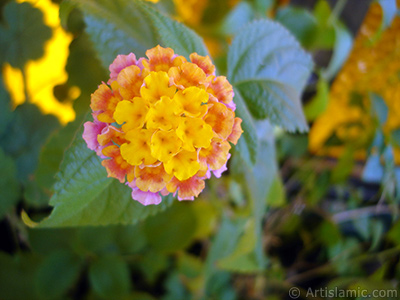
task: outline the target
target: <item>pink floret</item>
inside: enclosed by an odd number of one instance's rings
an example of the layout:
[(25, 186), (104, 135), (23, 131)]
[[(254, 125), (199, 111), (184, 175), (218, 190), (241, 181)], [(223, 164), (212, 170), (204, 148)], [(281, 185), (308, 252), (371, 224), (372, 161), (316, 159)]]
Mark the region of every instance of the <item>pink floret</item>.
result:
[(118, 55), (113, 62), (109, 67), (110, 73), (110, 78), (108, 82), (108, 84), (109, 84), (117, 79), (119, 73), (125, 68), (129, 66), (134, 65), (137, 63), (135, 54), (131, 53), (127, 55)]
[(133, 199), (139, 202), (143, 205), (147, 206), (148, 205), (157, 205), (161, 203), (162, 199), (159, 193), (146, 192), (142, 191), (138, 188), (137, 189), (136, 185), (134, 181), (126, 184), (130, 187), (133, 189), (131, 195)]

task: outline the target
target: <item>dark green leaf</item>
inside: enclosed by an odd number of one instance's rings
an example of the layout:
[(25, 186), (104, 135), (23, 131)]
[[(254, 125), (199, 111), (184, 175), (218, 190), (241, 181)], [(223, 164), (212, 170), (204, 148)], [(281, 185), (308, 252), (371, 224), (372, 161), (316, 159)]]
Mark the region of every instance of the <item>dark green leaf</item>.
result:
[(178, 202), (163, 212), (158, 214), (157, 215), (147, 219), (144, 228), (147, 240), (154, 249), (164, 252), (173, 252), (177, 250), (183, 249), (189, 245), (193, 240), (195, 236), (197, 228), (196, 216), (192, 208), (191, 203), (183, 202)]
[(2, 45), (0, 49), (0, 62), (7, 62), (13, 66), (22, 69), (25, 64), (28, 60), (34, 60), (44, 56), (44, 43), (52, 36), (52, 30), (43, 23), (43, 14), (39, 9), (35, 8), (29, 3), (18, 3), (11, 1), (4, 7), (3, 16), (5, 24), (0, 25), (0, 41)]
[(123, 296), (129, 293), (131, 287), (129, 269), (125, 261), (119, 256), (102, 256), (96, 260), (90, 265), (89, 272), (89, 279), (92, 287), (97, 294), (103, 298), (108, 299), (119, 299)]
[(0, 220), (5, 215), (18, 200), (20, 193), (20, 187), (16, 177), (16, 167), (13, 159), (6, 155), (0, 147), (0, 210)]
[(315, 17), (307, 10), (303, 8), (290, 6), (286, 6), (278, 10), (275, 19), (287, 28), (297, 39), (303, 46), (308, 47), (312, 43), (313, 33), (315, 32), (317, 24)]
[(38, 269), (35, 278), (35, 286), (38, 294), (44, 299), (52, 299), (57, 298), (65, 294), (74, 284), (78, 278), (81, 265), (81, 260), (73, 255), (73, 254), (64, 250), (64, 251), (55, 252), (48, 256), (47, 256)]
[(228, 55), (228, 76), (231, 82), (241, 94), (253, 115), (258, 118), (270, 118), (272, 122), (290, 131), (300, 130), (305, 132), (308, 128), (301, 107), (300, 95), (306, 83), (312, 67), (311, 57), (303, 51), (298, 43), (285, 28), (277, 23), (267, 20), (259, 20), (251, 23), (238, 33), (231, 45)]
[(40, 262), (39, 258), (30, 254), (20, 254), (13, 256), (8, 255), (3, 252), (0, 252), (0, 298), (6, 300), (19, 300), (24, 299), (37, 300), (42, 299), (35, 293), (34, 280), (36, 274), (36, 270)]
[(43, 144), (50, 134), (60, 126), (59, 122), (54, 116), (48, 115), (43, 115), (35, 105), (25, 103), (25, 104), (18, 106), (13, 113), (13, 120), (12, 120), (2, 136), (0, 136), (0, 145), (4, 150), (6, 154), (14, 158), (16, 162), (18, 178), (23, 181), (27, 180), (29, 175), (31, 175), (37, 167), (39, 154)]

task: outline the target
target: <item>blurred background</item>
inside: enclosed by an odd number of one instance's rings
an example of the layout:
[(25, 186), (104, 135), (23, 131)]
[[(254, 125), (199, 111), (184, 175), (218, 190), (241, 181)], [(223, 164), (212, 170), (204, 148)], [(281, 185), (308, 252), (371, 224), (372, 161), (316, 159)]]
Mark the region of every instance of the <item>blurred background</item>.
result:
[[(399, 1), (339, 0), (161, 0), (155, 4), (160, 10), (190, 27), (203, 37), (220, 74), (226, 74), (226, 58), (228, 46), (236, 32), (252, 19), (270, 18), (286, 27), (313, 57), (314, 69), (302, 97), (303, 107), (310, 129), (308, 133), (289, 133), (274, 127), (271, 145), (261, 154), (269, 159), (264, 173), (256, 180), (243, 171), (233, 155), (228, 173), (218, 180), (209, 180), (205, 190), (195, 202), (175, 203), (171, 207), (134, 225), (122, 225), (44, 229), (33, 228), (36, 222), (49, 215), (52, 209), (48, 204), (64, 152), (69, 146), (89, 109), (90, 96), (100, 83), (108, 79), (107, 60), (97, 54), (96, 29), (87, 25), (88, 15), (67, 1), (47, 0), (12, 1), (1, 0), (0, 5), (0, 62), (1, 66), (0, 101), (0, 299), (165, 299), (175, 300), (184, 299), (291, 299), (288, 290), (296, 286), (305, 300), (308, 289), (328, 289), (398, 291), (400, 274), (400, 224), (399, 220), (400, 182), (400, 37)], [(257, 196), (252, 187), (268, 182), (269, 189), (256, 218), (250, 218), (255, 211), (249, 199)], [(369, 299), (400, 299), (400, 294), (389, 293), (382, 297), (365, 297)], [(121, 50), (136, 52), (121, 40)], [(259, 220), (263, 227), (253, 235), (256, 225), (254, 220)], [(359, 295), (353, 297), (333, 297), (337, 299), (365, 299)], [(327, 298), (320, 295), (314, 299)]]

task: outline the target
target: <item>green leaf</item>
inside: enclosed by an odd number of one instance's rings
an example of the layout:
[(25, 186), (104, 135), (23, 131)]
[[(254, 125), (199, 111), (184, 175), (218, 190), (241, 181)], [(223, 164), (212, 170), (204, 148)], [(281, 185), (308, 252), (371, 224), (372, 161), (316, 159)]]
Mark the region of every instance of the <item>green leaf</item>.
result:
[(256, 242), (255, 227), (254, 219), (249, 220), (244, 229), (244, 231), (233, 251), (230, 255), (218, 261), (218, 266), (226, 270), (236, 272), (243, 272), (245, 273), (259, 271), (263, 269), (263, 266), (258, 263), (257, 258), (253, 253), (256, 246)]
[(35, 278), (35, 285), (38, 295), (44, 299), (52, 299), (60, 297), (66, 293), (71, 288), (77, 280), (79, 276), (81, 265), (81, 260), (69, 252), (64, 250), (64, 251), (55, 252), (48, 256), (47, 256), (38, 269)]
[(131, 189), (127, 186), (114, 179), (107, 177), (107, 173), (105, 169), (101, 164), (101, 160), (92, 150), (88, 149), (83, 139), (81, 137), (82, 129), (77, 136), (71, 147), (67, 150), (60, 168), (61, 170), (57, 175), (57, 181), (54, 186), (54, 194), (49, 202), (54, 208), (50, 216), (41, 222), (39, 227), (55, 227), (72, 226), (122, 224), (133, 224), (151, 215), (163, 210), (172, 203), (172, 197), (165, 197), (161, 205), (146, 207), (131, 198)]
[(4, 84), (3, 79), (2, 73), (0, 71), (0, 99), (2, 99), (2, 101), (0, 101), (0, 137), (3, 135), (13, 117), (13, 114), (11, 110), (11, 99), (9, 94), (5, 88)]
[(377, 94), (373, 93), (370, 93), (369, 95), (371, 102), (372, 106), (371, 107), (372, 111), (372, 115), (378, 120), (380, 126), (382, 127), (386, 122), (388, 115), (389, 110), (383, 98)]
[(195, 237), (197, 228), (197, 223), (196, 216), (190, 203), (184, 202), (176, 202), (174, 205), (163, 212), (158, 214), (157, 215), (147, 219), (144, 226), (144, 230), (148, 242), (155, 250), (168, 253), (183, 249), (191, 243)]
[(86, 30), (90, 36), (105, 68), (108, 68), (118, 54), (127, 54), (134, 51), (137, 56), (144, 56), (146, 50), (156, 45), (155, 37), (152, 29), (149, 25), (146, 17), (138, 7), (136, 3), (132, 1), (122, 0), (109, 1), (105, 0), (71, 0), (85, 13)]
[(86, 28), (105, 67), (111, 63), (118, 54), (126, 54), (133, 52), (138, 56), (144, 56), (146, 50), (160, 44), (164, 46), (173, 48), (175, 52), (188, 58), (190, 53), (196, 52), (202, 55), (207, 55), (207, 50), (202, 40), (195, 32), (184, 25), (164, 15), (150, 5), (138, 0), (131, 1), (123, 0), (111, 1), (99, 0), (101, 1), (87, 0), (81, 1), (73, 0), (85, 13)]
[(383, 179), (384, 171), (383, 167), (380, 162), (380, 155), (375, 153), (372, 153), (368, 158), (364, 167), (362, 175), (362, 179), (367, 182), (371, 182), (378, 183)]
[(317, 23), (316, 19), (308, 10), (303, 8), (290, 6), (286, 6), (278, 10), (275, 17), (277, 21), (286, 27), (297, 39), (303, 46), (308, 47), (312, 43), (313, 35), (316, 30)]
[(0, 201), (0, 220), (5, 215), (18, 200), (20, 193), (20, 187), (18, 181), (16, 177), (16, 167), (13, 159), (6, 155), (5, 155), (4, 151), (0, 148)]
[(16, 161), (17, 169), (17, 175), (19, 180), (24, 181), (28, 180), (29, 176), (34, 172), (37, 166), (39, 154), (42, 146), (50, 134), (60, 126), (59, 122), (54, 116), (48, 115), (43, 115), (35, 105), (26, 103), (19, 106), (13, 111), (13, 119), (0, 138), (0, 145), (4, 150), (6, 154), (12, 157)]
[(301, 108), (300, 96), (312, 68), (312, 61), (310, 56), (302, 50), (295, 38), (283, 27), (277, 23), (267, 20), (259, 20), (251, 23), (238, 33), (233, 41), (228, 54), (228, 78), (245, 101), (248, 108), (254, 117), (263, 119), (267, 117), (274, 123), (290, 131), (306, 131), (308, 127)]
[(94, 261), (90, 266), (89, 271), (89, 277), (90, 283), (96, 293), (103, 298), (108, 299), (119, 299), (130, 292), (131, 287), (129, 269), (125, 261), (119, 256), (113, 256), (103, 256)]
[(274, 177), (274, 178), (267, 196), (267, 205), (273, 208), (280, 207), (284, 206), (286, 203), (285, 188), (283, 184), (282, 180), (278, 174)]
[(255, 125), (252, 117), (239, 92), (235, 90), (235, 94), (234, 101), (237, 106), (236, 115), (242, 119), (242, 127), (243, 131), (242, 136), (237, 143), (236, 148), (243, 160), (250, 166), (254, 165), (257, 156), (258, 140)]
[(352, 49), (353, 43), (353, 39), (351, 34), (345, 26), (339, 22), (335, 22), (334, 26), (333, 24), (335, 35), (335, 42), (332, 57), (327, 68), (321, 72), (323, 76), (328, 81), (334, 77), (341, 68), (345, 62)]
[(177, 54), (182, 55), (188, 58), (191, 53), (196, 52), (200, 55), (208, 55), (208, 52), (201, 38), (195, 32), (184, 25), (166, 16), (142, 1), (138, 0), (134, 0), (138, 7), (142, 8), (154, 27), (161, 45), (172, 48)]
[(383, 30), (391, 25), (392, 21), (396, 15), (397, 9), (396, 0), (376, 0), (374, 1), (378, 2), (381, 7), (383, 11), (382, 28), (381, 30)]
[(28, 60), (34, 60), (44, 56), (44, 44), (52, 35), (52, 30), (43, 23), (43, 14), (39, 9), (35, 8), (29, 3), (17, 3), (13, 1), (6, 4), (3, 10), (3, 19), (5, 24), (0, 25), (0, 41), (2, 45), (0, 49), (0, 63), (7, 62), (13, 66), (22, 69), (25, 64)]
[(332, 16), (332, 12), (328, 1), (324, 0), (319, 0), (314, 7), (313, 13), (316, 19), (318, 24), (314, 33), (313, 34), (313, 40), (310, 46), (315, 49), (325, 49), (329, 50), (334, 47), (335, 39), (335, 30), (333, 26), (332, 21), (337, 18)]
[(308, 121), (312, 121), (314, 120), (321, 114), (326, 110), (328, 104), (329, 96), (329, 86), (328, 82), (323, 78), (325, 77), (320, 76), (320, 77), (317, 84), (317, 92), (315, 96), (308, 102), (306, 104), (304, 108), (304, 112)]
[(221, 25), (219, 29), (223, 34), (228, 35), (233, 35), (238, 32), (241, 28), (249, 22), (254, 19), (255, 15), (252, 6), (247, 2), (239, 2), (229, 13), (225, 18)]
[(35, 300), (44, 299), (35, 294), (34, 281), (37, 267), (40, 263), (40, 259), (32, 254), (22, 253), (12, 256), (8, 255), (3, 252), (0, 252), (0, 298), (6, 300), (17, 300), (26, 299)]
[(78, 128), (83, 121), (78, 119), (68, 124), (50, 137), (48, 141), (44, 146), (40, 154), (39, 161), (39, 165), (35, 173), (37, 182), (43, 187), (47, 189), (51, 189), (55, 181), (55, 175), (59, 169), (62, 160), (64, 155), (65, 149), (67, 149), (72, 142), (72, 140), (75, 136)]

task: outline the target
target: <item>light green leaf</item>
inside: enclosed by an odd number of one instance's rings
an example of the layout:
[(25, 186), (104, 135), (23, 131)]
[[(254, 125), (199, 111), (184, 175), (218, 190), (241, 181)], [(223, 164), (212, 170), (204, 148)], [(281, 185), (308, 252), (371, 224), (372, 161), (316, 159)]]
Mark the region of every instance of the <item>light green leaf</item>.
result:
[(394, 17), (396, 16), (397, 9), (396, 0), (376, 0), (380, 5), (383, 11), (382, 28), (383, 26), (382, 30), (390, 26)]
[(370, 93), (369, 95), (371, 102), (372, 115), (378, 120), (380, 126), (382, 127), (386, 122), (388, 115), (389, 110), (383, 98), (377, 94), (373, 93)]
[(29, 3), (17, 3), (13, 1), (5, 5), (3, 9), (3, 14), (5, 25), (0, 24), (0, 42), (2, 45), (0, 49), (0, 62), (8, 62), (14, 67), (22, 69), (25, 64), (28, 60), (34, 60), (44, 56), (44, 43), (53, 36), (51, 29), (43, 23), (43, 14), (39, 9), (35, 8)]
[(14, 162), (12, 158), (6, 155), (2, 149), (0, 148), (0, 201), (0, 220), (7, 213), (18, 200), (20, 192), (20, 187), (18, 181), (16, 177), (16, 167)]
[(326, 110), (328, 104), (329, 96), (329, 85), (327, 81), (321, 76), (318, 81), (317, 86), (317, 92), (315, 96), (308, 102), (306, 104), (304, 108), (304, 112), (306, 116), (307, 120), (312, 121), (314, 120), (321, 114)]
[(285, 189), (282, 180), (278, 174), (274, 177), (274, 178), (267, 196), (267, 205), (273, 208), (280, 207), (284, 206), (286, 204)]
[(247, 2), (240, 2), (234, 7), (232, 11), (230, 11), (221, 24), (220, 29), (221, 33), (228, 35), (233, 35), (239, 31), (242, 27), (250, 21), (254, 19), (255, 15), (252, 6)]
[(192, 30), (181, 23), (171, 19), (171, 18), (164, 15), (149, 5), (140, 0), (133, 0), (143, 11), (151, 22), (157, 34), (158, 40), (162, 46), (171, 47), (177, 54), (182, 55), (188, 58), (191, 53), (196, 52), (201, 55), (208, 55), (208, 52), (201, 38)]
[(380, 162), (380, 155), (375, 153), (372, 153), (368, 158), (362, 173), (362, 179), (367, 182), (373, 182), (378, 183), (382, 180), (384, 173), (383, 167)]
[(236, 272), (253, 272), (261, 270), (263, 266), (258, 264), (257, 258), (254, 254), (254, 250), (256, 246), (257, 238), (255, 234), (255, 226), (254, 219), (252, 219), (247, 222), (243, 233), (235, 246), (233, 253), (226, 257), (218, 261), (218, 266), (226, 270)]
[(258, 118), (268, 117), (272, 122), (290, 131), (306, 131), (308, 127), (301, 108), (300, 96), (312, 68), (312, 61), (310, 56), (302, 50), (299, 44), (287, 30), (279, 24), (269, 20), (259, 20), (251, 23), (238, 33), (233, 41), (228, 54), (228, 77), (244, 99), (251, 113)]
[(335, 42), (332, 57), (327, 68), (328, 69), (323, 70), (322, 75), (328, 81), (334, 77), (341, 68), (345, 62), (352, 49), (353, 43), (353, 38), (351, 34), (347, 28), (342, 24), (336, 21), (334, 25), (335, 38)]
[(114, 256), (110, 255), (108, 256), (103, 256), (94, 261), (90, 266), (89, 271), (89, 278), (91, 285), (96, 293), (103, 298), (108, 299), (121, 299), (121, 297), (129, 293), (131, 285), (129, 270), (128, 266), (124, 260), (119, 256)]
[(93, 151), (87, 148), (86, 144), (81, 137), (82, 131), (80, 131), (72, 145), (66, 152), (64, 159), (61, 165), (61, 170), (57, 176), (58, 180), (54, 186), (54, 194), (49, 202), (54, 208), (50, 216), (41, 222), (39, 227), (55, 227), (72, 226), (122, 224), (133, 224), (151, 215), (163, 210), (172, 203), (172, 197), (165, 197), (163, 201), (160, 205), (146, 207), (131, 198), (131, 189), (115, 179), (108, 178), (105, 168), (101, 165), (101, 161)]
[(81, 264), (81, 260), (68, 251), (61, 251), (55, 252), (46, 257), (36, 272), (35, 281), (35, 287), (38, 294), (44, 299), (52, 299), (60, 297), (66, 293), (74, 284), (78, 280)]

